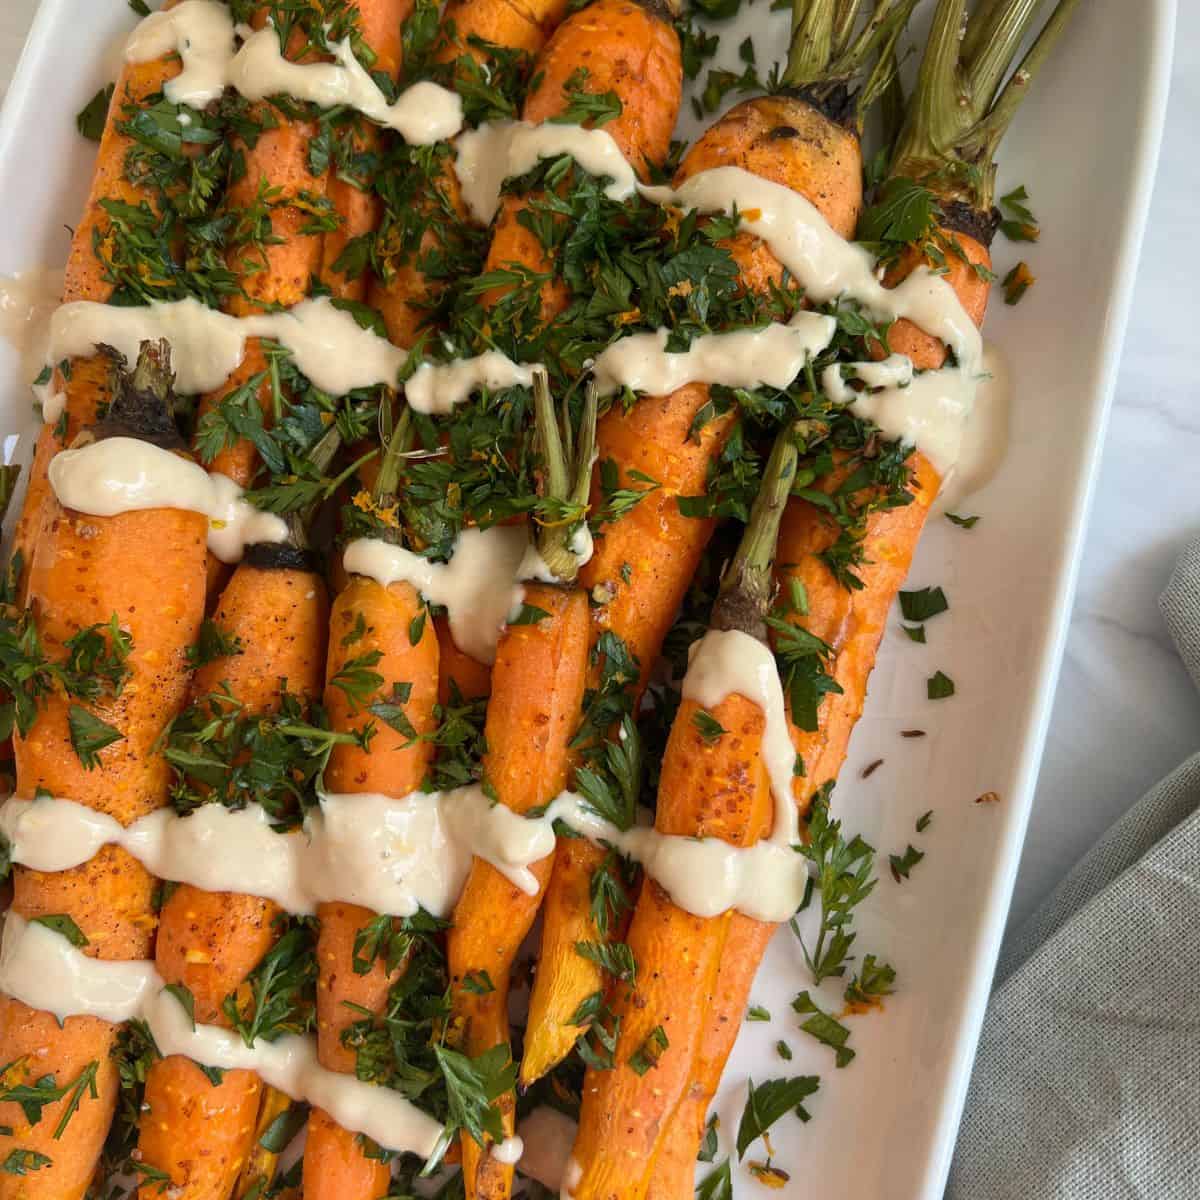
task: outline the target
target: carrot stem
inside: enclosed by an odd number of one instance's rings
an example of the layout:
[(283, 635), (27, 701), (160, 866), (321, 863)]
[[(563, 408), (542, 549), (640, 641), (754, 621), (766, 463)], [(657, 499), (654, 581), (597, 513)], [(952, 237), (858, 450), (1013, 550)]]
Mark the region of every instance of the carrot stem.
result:
[(712, 616), (712, 626), (717, 629), (736, 629), (766, 641), (765, 618), (773, 591), (773, 560), (781, 521), (786, 507), (797, 463), (797, 449), (794, 426), (788, 426), (777, 436), (743, 536), (733, 558), (723, 574)]
[(793, 33), (784, 80), (788, 86), (820, 89), (824, 87), (849, 86), (856, 78), (864, 77), (853, 107), (857, 127), (860, 131), (867, 111), (891, 80), (895, 69), (895, 46), (918, 0), (875, 0), (869, 19), (854, 33), (862, 0), (793, 0)]
[(1018, 48), (1032, 26), (1040, 0), (989, 0), (975, 15), (975, 25), (967, 25), (967, 0), (939, 0), (907, 117), (896, 144), (889, 173), (894, 177), (937, 180), (939, 191), (986, 213), (994, 202), (996, 166), (992, 159), (1034, 75), (1048, 56), (1079, 0), (1060, 0), (1027, 54), (1001, 88)]
[(565, 402), (557, 413), (545, 371), (540, 370), (534, 373), (533, 390), (536, 426), (546, 475), (545, 497), (562, 505), (567, 514), (564, 518), (544, 523), (538, 535), (538, 550), (545, 564), (558, 581), (569, 584), (575, 581), (581, 564), (574, 537), (587, 508), (595, 446), (598, 400), (594, 384), (587, 388), (577, 441)]
[(1076, 7), (1078, 0), (1060, 0), (1031, 47), (996, 98), (989, 113), (979, 124), (968, 144), (976, 143), (979, 147), (979, 153), (989, 161), (995, 153), (1034, 77), (1051, 52)]
[[(404, 456), (410, 447), (413, 435), (411, 411), (405, 405), (392, 429), (381, 429), (381, 442), (385, 449), (384, 456), (377, 479), (373, 497), (377, 504), (385, 503), (394, 498), (399, 490), (400, 474)], [(381, 426), (386, 416), (390, 425), (390, 410), (385, 404), (380, 411)]]

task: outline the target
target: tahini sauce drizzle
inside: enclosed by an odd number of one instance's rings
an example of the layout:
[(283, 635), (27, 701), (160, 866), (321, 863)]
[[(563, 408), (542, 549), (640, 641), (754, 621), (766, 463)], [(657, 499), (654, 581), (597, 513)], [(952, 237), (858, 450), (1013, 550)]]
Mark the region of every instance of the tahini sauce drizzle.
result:
[(50, 485), (62, 506), (94, 516), (111, 517), (125, 512), (161, 508), (173, 508), (201, 513), (209, 518), (208, 545), (216, 557), (227, 563), (240, 561), (248, 544), (284, 542), (289, 534), (286, 523), (276, 515), (262, 511), (244, 499), (241, 487), (219, 472), (210, 473), (190, 459), (136, 438), (115, 437), (60, 451), (51, 459), (48, 470)]
[(183, 1055), (212, 1068), (253, 1070), (268, 1084), (296, 1099), (323, 1107), (342, 1127), (364, 1134), (385, 1147), (430, 1157), (443, 1130), (440, 1124), (396, 1092), (319, 1066), (314, 1037), (289, 1035), (272, 1042), (258, 1041), (249, 1048), (238, 1034), (213, 1026), (193, 1024), (176, 995), (166, 991), (153, 963), (103, 961), (86, 956), (56, 932), (10, 913), (6, 919), (0, 953), (0, 990), (34, 1008), (52, 1013), (61, 1020), (83, 1014), (115, 1022), (139, 1018), (146, 1021), (163, 1056)]
[[(454, 92), (426, 80), (411, 85), (391, 104), (355, 56), (348, 38), (334, 46), (335, 63), (291, 63), (281, 52), (278, 33), (272, 26), (256, 31), (234, 27), (227, 7), (213, 0), (186, 0), (172, 9), (149, 14), (132, 32), (124, 53), (128, 63), (145, 63), (178, 51), (184, 69), (163, 87), (168, 100), (202, 109), (230, 86), (248, 100), (261, 100), (274, 95), (285, 95), (326, 107), (349, 106), (381, 126), (395, 130), (410, 144), (428, 145), (454, 136), (463, 127), (462, 99)], [(237, 35), (244, 39), (238, 49)]]

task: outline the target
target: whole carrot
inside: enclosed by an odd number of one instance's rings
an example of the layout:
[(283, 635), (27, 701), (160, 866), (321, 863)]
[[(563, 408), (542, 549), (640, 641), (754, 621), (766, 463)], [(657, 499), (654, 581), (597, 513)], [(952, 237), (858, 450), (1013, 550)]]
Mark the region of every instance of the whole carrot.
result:
[[(330, 793), (378, 792), (398, 799), (420, 789), (435, 748), (427, 736), (434, 730), (439, 674), (439, 639), (426, 619), (423, 599), (411, 584), (401, 581), (384, 586), (366, 576), (352, 575), (332, 606), (324, 704), (333, 730), (359, 734), (373, 726), (371, 741), (335, 745), (326, 769), (325, 786)], [(380, 957), (370, 961), (365, 968), (355, 944), (377, 915), (359, 905), (330, 903), (319, 905), (317, 1020), (319, 1061), (327, 1068), (349, 1074), (355, 1072), (355, 1053), (341, 1041), (344, 1031), (367, 1014), (381, 1015), (386, 1009), (389, 989), (404, 970), (405, 962), (389, 970)], [(368, 1157), (360, 1139), (317, 1108), (310, 1117), (304, 1161), (304, 1191), (309, 1200), (375, 1200), (387, 1193), (391, 1171), (377, 1158)], [(394, 509), (407, 425), (403, 424), (393, 434), (373, 491), (375, 511)], [(377, 703), (398, 703), (409, 726), (381, 721), (368, 710)]]
[[(516, 813), (526, 813), (553, 800), (566, 784), (570, 756), (569, 743), (577, 727), (584, 695), (588, 636), (587, 595), (575, 585), (578, 559), (570, 544), (567, 523), (544, 527), (537, 546), (553, 583), (528, 584), (524, 602), (537, 618), (505, 629), (498, 647), (486, 720), (483, 777), (490, 795)], [(519, 948), (534, 921), (552, 862), (550, 856), (530, 866), (537, 890), (528, 894), (484, 860), (474, 859), (446, 940), (451, 992), (451, 1024), (463, 1052), (473, 1058), (509, 1041), (507, 1000), (510, 975)], [(584, 517), (594, 442), (596, 399), (590, 392), (577, 439), (573, 439), (566, 411), (560, 431), (544, 373), (537, 373), (534, 386), (538, 434), (545, 465), (547, 498), (572, 508), (576, 523)], [(461, 1142), (466, 1197), (494, 1200), (511, 1195), (514, 1168), (464, 1133)], [(515, 1095), (509, 1091), (497, 1100), (505, 1136), (513, 1135)]]
[[(112, 202), (155, 207), (158, 198), (148, 181), (136, 181), (127, 174), (126, 161), (136, 142), (122, 127), (126, 108), (144, 108), (182, 68), (176, 54), (149, 62), (124, 64), (114, 89), (101, 138), (90, 191), (82, 219), (73, 233), (64, 282), (63, 302), (109, 300), (116, 283), (95, 249), (110, 237), (112, 222), (105, 205)], [(22, 579), (29, 569), (47, 505), (51, 498), (48, 477), (49, 462), (57, 451), (70, 444), (82, 430), (91, 426), (101, 405), (108, 401), (109, 366), (102, 356), (73, 360), (67, 374), (55, 370), (51, 389), (65, 396), (63, 421), (45, 425), (39, 433), (22, 508), (14, 531), (13, 553), (19, 562)], [(172, 7), (179, 0), (171, 0), (163, 7)]]
[[(836, 538), (827, 515), (805, 500), (792, 499), (780, 534), (778, 576), (784, 596), (797, 581), (808, 596), (809, 615), (791, 611), (786, 618), (830, 647), (829, 674), (838, 687), (822, 698), (813, 728), (792, 727), (792, 741), (807, 773), (795, 783), (796, 800), (803, 812), (821, 786), (836, 778), (866, 695), (867, 684), (892, 602), (901, 586), (941, 480), (928, 458), (916, 451), (910, 459), (912, 504), (872, 513), (866, 520), (859, 588), (849, 591), (834, 576), (822, 555)], [(936, 14), (918, 85), (891, 169), (893, 179), (941, 165), (932, 178), (951, 179), (955, 140), (948, 134), (936, 152), (930, 143), (915, 149), (929, 115), (947, 123), (988, 121), (985, 165), (979, 191), (941, 196), (938, 224), (923, 245), (906, 248), (884, 279), (893, 285), (930, 255), (930, 245), (946, 244), (949, 269), (946, 276), (975, 325), (982, 326), (988, 295), (987, 274), (972, 268), (989, 266), (992, 157), (1015, 109), (1015, 92), (995, 92), (1034, 15), (1030, 8), (1016, 21), (1017, 5), (1001, 5), (986, 15), (987, 26), (970, 26), (962, 64), (956, 62), (965, 9), (962, 4), (943, 4)], [(681, 1200), (691, 1194), (695, 1157), (704, 1134), (707, 1112), (742, 1021), (755, 971), (773, 929), (736, 912), (731, 922), (730, 943), (743, 948), (722, 961), (691, 1083), (660, 1149), (649, 1194), (650, 1200)], [(905, 319), (888, 329), (888, 348), (908, 355), (917, 369), (933, 369), (945, 363), (946, 347)], [(1020, 66), (1028, 84), (1070, 15), (1071, 2), (1059, 5)], [(846, 474), (842, 469), (820, 485), (833, 492)], [(962, 115), (963, 98), (975, 92), (968, 114)]]
[[(594, 640), (614, 634), (641, 667), (633, 698), (634, 706), (708, 544), (716, 522), (683, 515), (676, 498), (704, 493), (709, 472), (733, 426), (733, 412), (709, 421), (696, 433), (693, 425), (711, 396), (709, 387), (695, 382), (665, 397), (643, 397), (628, 411), (617, 405), (599, 423), (599, 460), (616, 468), (616, 486), (645, 493), (638, 503), (603, 528), (596, 538), (596, 553), (584, 569), (583, 582), (594, 598)], [(820, 80), (821, 88), (752, 99), (733, 107), (698, 140), (679, 165), (676, 186), (704, 170), (734, 165), (805, 195), (839, 234), (852, 236), (862, 205), (862, 164), (857, 129), (826, 113), (843, 73), (856, 71), (875, 44), (870, 38), (860, 46), (846, 48), (833, 78)], [(570, 1052), (581, 1030), (572, 1020), (586, 998), (602, 986), (597, 963), (574, 952), (574, 945), (605, 940), (592, 918), (590, 904), (579, 905), (605, 855), (598, 847), (560, 840), (559, 857), (548, 891), (544, 914), (544, 954), (535, 980), (521, 1081), (529, 1086)], [(745, 288), (765, 293), (782, 281), (783, 269), (764, 242), (741, 232), (723, 243), (735, 260)], [(893, 36), (912, 6), (911, 1), (896, 9), (881, 3), (878, 15), (892, 14), (875, 36)], [(661, 486), (647, 492), (638, 478), (658, 481)]]
[[(33, 722), (16, 733), (17, 796), (31, 798), (40, 790), (72, 799), (127, 825), (167, 802), (167, 770), (155, 744), (186, 697), (186, 649), (194, 642), (203, 617), (206, 517), (174, 508), (136, 511), (100, 518), (63, 508), (51, 493), (47, 500), (47, 519), (29, 570), (29, 602), (45, 660), (66, 670), (63, 685), (40, 697)], [(77, 1110), (68, 1117), (66, 1098), (49, 1106), (32, 1126), (19, 1104), (0, 1104), (0, 1154), (45, 1158), (39, 1169), (25, 1176), (0, 1172), (0, 1198), (78, 1200), (88, 1187), (113, 1115), (119, 1082), (112, 1053), (117, 1027), (92, 1017), (71, 1017), (62, 1023), (9, 997), (0, 997), (0, 1058), (10, 1066), (9, 1085), (51, 1077), (62, 1087), (90, 1072), (95, 1087), (83, 1087)], [(12, 911), (31, 919), (52, 915), (74, 923), (89, 955), (111, 961), (148, 957), (155, 931), (152, 877), (126, 851), (110, 845), (80, 867), (50, 874), (16, 867)], [(144, 437), (170, 445), (167, 405), (171, 382), (168, 351), (164, 343), (144, 346), (133, 375), (116, 370), (109, 424), (130, 437), (141, 426)], [(72, 675), (82, 669), (78, 653), (89, 644), (96, 687)], [(107, 434), (103, 423), (91, 431), (99, 439)]]
[[(590, 1066), (584, 1080), (579, 1128), (565, 1187), (574, 1200), (640, 1200), (646, 1193), (654, 1161), (668, 1121), (685, 1092), (703, 1029), (706, 1007), (727, 942), (731, 913), (705, 919), (677, 907), (656, 880), (645, 882), (627, 936), (630, 978), (618, 985), (610, 1004), (616, 1036), (611, 1065), (602, 1071)], [(655, 828), (665, 835), (718, 838), (736, 846), (749, 846), (770, 831), (774, 801), (763, 750), (768, 718), (757, 699), (732, 691), (706, 710), (685, 691), (672, 726), (660, 778)], [(766, 642), (775, 543), (795, 470), (797, 454), (793, 430), (789, 426), (778, 436), (738, 552), (723, 577), (710, 624), (713, 631), (738, 631), (749, 639)]]
[[(324, 583), (303, 554), (290, 547), (253, 547), (222, 593), (213, 621), (235, 651), (220, 654), (197, 669), (190, 690), (192, 704), (203, 705), (218, 694), (222, 704), (236, 705), (239, 719), (276, 713), (283, 702), (283, 687), (304, 706), (316, 698), (323, 682), (328, 605)], [(189, 1058), (174, 1056), (156, 1061), (148, 1071), (138, 1146), (140, 1161), (165, 1174), (180, 1200), (221, 1200), (228, 1196), (251, 1151), (262, 1085), (253, 1071), (227, 1071), (217, 1083)], [(225, 1005), (276, 942), (280, 909), (273, 901), (249, 895), (209, 892), (181, 883), (162, 907), (155, 957), (159, 972), (168, 985), (182, 986), (191, 994), (196, 1022), (231, 1026)], [(145, 1199), (155, 1194), (159, 1185), (152, 1177), (139, 1192)]]

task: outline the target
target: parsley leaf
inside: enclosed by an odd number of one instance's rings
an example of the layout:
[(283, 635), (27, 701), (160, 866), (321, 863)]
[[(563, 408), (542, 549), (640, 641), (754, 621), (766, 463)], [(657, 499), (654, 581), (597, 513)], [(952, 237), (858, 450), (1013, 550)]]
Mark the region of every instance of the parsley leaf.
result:
[(633, 981), (636, 976), (636, 962), (629, 946), (621, 942), (586, 942), (580, 941), (575, 943), (575, 949), (581, 956), (595, 964), (619, 981)]
[(979, 515), (963, 516), (951, 513), (944, 514), (949, 521), (957, 526), (967, 529), (972, 529), (981, 519)]
[(705, 743), (712, 744), (719, 740), (727, 731), (711, 714), (702, 708), (696, 710), (693, 715), (693, 724), (700, 734)]
[(43, 925), (64, 937), (73, 947), (80, 948), (89, 944), (89, 940), (71, 917), (65, 914), (51, 914), (38, 916), (31, 919), (31, 923)]
[(99, 142), (104, 130), (108, 111), (114, 91), (114, 84), (110, 83), (100, 89), (76, 116), (77, 131), (85, 138), (91, 141)]
[(68, 710), (68, 728), (73, 749), (85, 769), (92, 770), (100, 764), (99, 752), (108, 746), (125, 738), (122, 733), (78, 704), (71, 704)]
[(807, 1017), (799, 1027), (818, 1041), (834, 1050), (837, 1068), (844, 1068), (854, 1059), (856, 1052), (847, 1046), (850, 1030), (833, 1016), (823, 1011), (812, 998), (806, 989), (798, 994), (792, 1004), (794, 1011)]
[(938, 700), (951, 697), (955, 694), (955, 686), (953, 681), (940, 670), (927, 680), (927, 695), (929, 700)]
[(873, 953), (864, 956), (861, 969), (846, 987), (843, 998), (847, 1004), (854, 1007), (877, 1006), (883, 997), (893, 993), (896, 975), (895, 971), (889, 964), (878, 962)]
[(756, 1087), (751, 1079), (748, 1084), (748, 1097), (738, 1128), (736, 1147), (739, 1159), (743, 1158), (747, 1149), (789, 1111), (794, 1111), (803, 1121), (809, 1118), (802, 1102), (818, 1090), (820, 1080), (816, 1075), (771, 1079)]
[(725, 1159), (697, 1185), (695, 1193), (696, 1200), (733, 1200), (734, 1195), (731, 1174), (731, 1164), (729, 1159)]
[[(799, 941), (814, 983), (819, 984), (827, 977), (844, 975), (847, 959), (856, 935), (851, 929), (855, 907), (869, 896), (877, 882), (873, 875), (875, 850), (858, 835), (847, 841), (842, 835), (840, 821), (831, 820), (829, 814), (830, 785), (825, 785), (814, 798), (810, 811), (808, 841), (799, 847), (799, 851), (817, 871), (813, 890), (819, 891), (821, 905), (820, 924), (816, 941), (811, 951), (804, 941), (795, 917), (791, 922), (791, 928)], [(811, 900), (807, 892), (803, 909)]]
[(647, 1036), (641, 1045), (628, 1060), (629, 1067), (639, 1076), (643, 1076), (657, 1064), (661, 1056), (669, 1047), (669, 1042), (665, 1031), (661, 1025), (656, 1025)]
[(19, 1176), (23, 1176), (32, 1171), (36, 1171), (51, 1165), (53, 1160), (49, 1157), (39, 1152), (23, 1149), (13, 1149), (0, 1165), (0, 1172)]
[(908, 879), (912, 868), (924, 858), (924, 852), (917, 850), (909, 843), (903, 855), (890, 854), (889, 859), (892, 876), (898, 884), (903, 879)]
[(912, 622), (923, 622), (948, 610), (949, 605), (942, 587), (934, 587), (911, 591), (900, 590), (899, 597), (902, 612), (905, 619)]

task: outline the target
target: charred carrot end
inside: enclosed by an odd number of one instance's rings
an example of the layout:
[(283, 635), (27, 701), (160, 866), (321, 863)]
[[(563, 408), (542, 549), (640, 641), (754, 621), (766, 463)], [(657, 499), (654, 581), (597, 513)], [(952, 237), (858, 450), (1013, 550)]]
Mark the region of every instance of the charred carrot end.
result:
[(323, 1109), (316, 1108), (310, 1113), (303, 1165), (303, 1194), (306, 1200), (375, 1200), (387, 1195), (391, 1177), (390, 1167), (378, 1160), (364, 1157), (360, 1136), (341, 1128)]
[(24, 1175), (0, 1173), (0, 1197), (4, 1200), (81, 1200), (89, 1186), (116, 1107), (119, 1082), (112, 1054), (118, 1027), (93, 1017), (69, 1017), (61, 1027), (51, 1014), (34, 1010), (14, 999), (0, 995), (0, 1041), (7, 1066), (3, 1079), (6, 1088), (52, 1076), (60, 1088), (94, 1072), (95, 1095), (86, 1084), (62, 1137), (54, 1137), (71, 1101), (66, 1098), (45, 1107), (39, 1120), (32, 1125), (18, 1103), (0, 1103), (0, 1162), (16, 1152), (43, 1156), (50, 1165)]
[[(752, 98), (735, 106), (703, 134), (685, 156), (677, 176), (677, 182), (718, 166), (736, 166), (799, 193), (811, 202), (839, 235), (852, 238), (862, 207), (862, 156), (857, 134), (830, 119), (808, 102), (793, 95)], [(747, 278), (747, 287), (756, 281)]]
[[(156, 1062), (147, 1079), (138, 1139), (141, 1159), (169, 1176), (173, 1194), (193, 1200), (217, 1200), (229, 1195), (253, 1148), (262, 1085), (255, 1073), (244, 1070), (227, 1070), (216, 1084), (189, 1058), (174, 1056)], [(161, 1182), (147, 1181), (138, 1190), (138, 1200), (149, 1200), (161, 1194)]]
[[(394, 796), (402, 796), (419, 788), (435, 749), (431, 742), (415, 739), (399, 718), (390, 723), (369, 710), (372, 705), (398, 705), (417, 736), (433, 732), (439, 669), (439, 642), (418, 592), (409, 584), (401, 582), (385, 587), (363, 576), (353, 576), (332, 607), (324, 702), (332, 728), (342, 732), (357, 731), (372, 723), (376, 729), (368, 748), (350, 744), (335, 745), (325, 774), (329, 791), (347, 793), (375, 791)], [(373, 677), (364, 682), (363, 671)]]

